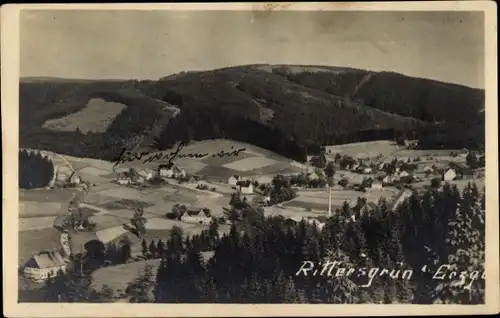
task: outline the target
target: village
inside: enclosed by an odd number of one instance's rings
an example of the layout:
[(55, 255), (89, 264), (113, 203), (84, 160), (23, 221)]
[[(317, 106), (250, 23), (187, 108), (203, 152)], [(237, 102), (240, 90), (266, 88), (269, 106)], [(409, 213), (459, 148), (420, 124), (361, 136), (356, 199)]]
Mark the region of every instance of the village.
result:
[[(473, 179), (484, 179), (484, 155), (463, 150), (440, 157), (428, 155), (400, 156), (385, 156), (378, 155), (370, 157), (327, 152), (309, 158), (309, 162), (292, 173), (277, 173), (273, 176), (253, 174), (251, 170), (232, 174), (225, 178), (208, 178), (202, 174), (187, 171), (179, 164), (159, 164), (155, 167), (140, 167), (124, 168), (101, 179), (81, 176), (75, 169), (59, 166), (51, 183), (45, 191), (71, 190), (75, 193), (67, 206), (67, 212), (59, 215), (53, 219), (53, 226), (60, 234), (60, 247), (41, 251), (33, 255), (23, 265), (22, 272), (24, 276), (36, 282), (42, 282), (60, 270), (65, 270), (75, 256), (85, 252), (84, 245), (93, 240), (101, 241), (106, 247), (113, 246), (123, 247), (124, 243), (130, 244), (132, 251), (125, 263), (145, 261), (142, 245), (163, 244), (172, 228), (180, 227), (186, 235), (200, 235), (216, 221), (221, 236), (229, 232), (230, 224), (241, 219), (235, 211), (237, 206), (234, 202), (244, 202), (267, 217), (280, 215), (290, 222), (304, 221), (321, 229), (325, 226), (327, 218), (341, 209), (343, 204), (348, 204), (351, 209), (373, 211), (383, 196), (393, 211), (414, 191), (420, 192), (430, 187), (438, 188), (445, 182), (465, 183)], [(137, 212), (146, 219), (145, 234), (139, 237), (131, 233), (131, 221)], [(329, 162), (333, 163), (335, 171), (332, 184), (328, 184), (324, 167)], [(284, 189), (291, 189), (292, 195), (278, 193)], [(473, 156), (475, 164), (474, 169), (469, 165)], [(282, 182), (282, 186), (277, 186), (277, 182)], [(354, 214), (351, 221), (356, 221)]]

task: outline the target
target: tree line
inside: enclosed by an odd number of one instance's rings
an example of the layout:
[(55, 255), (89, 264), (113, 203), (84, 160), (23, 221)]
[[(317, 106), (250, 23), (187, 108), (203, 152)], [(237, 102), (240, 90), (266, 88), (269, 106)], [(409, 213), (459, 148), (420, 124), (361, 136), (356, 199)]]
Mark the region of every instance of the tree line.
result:
[(19, 151), (19, 187), (23, 189), (30, 189), (43, 187), (47, 186), (53, 177), (54, 173), (54, 166), (51, 160), (43, 156), (38, 151), (37, 153), (29, 152), (23, 149)]

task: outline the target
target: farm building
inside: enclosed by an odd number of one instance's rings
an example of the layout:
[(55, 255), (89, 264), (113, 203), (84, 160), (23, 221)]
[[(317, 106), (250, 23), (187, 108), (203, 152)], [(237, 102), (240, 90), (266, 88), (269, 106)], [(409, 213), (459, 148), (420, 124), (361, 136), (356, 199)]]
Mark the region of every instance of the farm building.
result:
[(455, 170), (450, 168), (444, 173), (443, 178), (444, 181), (450, 181), (454, 180), (457, 176), (457, 174)]
[(252, 194), (253, 192), (253, 186), (251, 182), (252, 181), (246, 180), (244, 181), (238, 181), (236, 184), (240, 193), (245, 194)]
[(211, 217), (206, 214), (203, 210), (204, 209), (196, 208), (189, 208), (181, 217), (181, 221), (187, 223), (189, 223), (210, 224), (212, 219)]
[(180, 168), (177, 166), (173, 166), (169, 168), (168, 169), (168, 165), (161, 165), (159, 168), (159, 172), (160, 176), (170, 178), (182, 178), (187, 176), (187, 174), (185, 170)]
[(313, 217), (309, 217), (293, 216), (286, 219), (294, 223), (300, 223), (303, 219), (307, 224), (314, 225), (320, 230), (325, 226), (326, 222), (326, 220), (324, 221), (323, 222), (318, 219)]
[(122, 172), (117, 175), (117, 183), (120, 184), (124, 185), (126, 184), (130, 184), (132, 181), (128, 174), (124, 172)]
[(159, 175), (163, 177), (167, 177), (171, 170), (171, 164), (169, 165), (162, 164), (158, 166), (158, 171)]
[(237, 175), (232, 175), (228, 180), (228, 184), (232, 186), (236, 186), (237, 182), (240, 181), (240, 177)]
[(59, 251), (44, 251), (31, 257), (24, 265), (23, 272), (26, 277), (35, 281), (42, 281), (47, 279), (51, 276), (55, 276), (60, 270), (65, 271), (67, 265), (67, 261)]
[(56, 175), (55, 180), (58, 181), (64, 182), (68, 181), (71, 176), (73, 173), (73, 172), (69, 167), (63, 166), (59, 166), (56, 171), (55, 173)]
[(311, 172), (313, 173), (309, 173), (307, 176), (309, 180), (315, 180), (319, 179), (318, 173), (317, 175), (315, 172)]
[(383, 171), (385, 169), (386, 165), (387, 164), (383, 162), (378, 165), (378, 169), (379, 171)]
[(372, 173), (372, 168), (368, 167), (366, 167), (363, 169), (363, 173), (367, 174)]
[(423, 168), (423, 171), (426, 173), (432, 173), (434, 170), (431, 166), (427, 165)]
[(378, 181), (374, 182), (371, 185), (371, 189), (374, 189), (379, 190), (383, 188), (383, 186), (381, 182), (376, 182)]
[(152, 170), (148, 169), (143, 169), (137, 173), (146, 180), (151, 180), (155, 175), (155, 174)]
[(69, 177), (67, 181), (74, 184), (80, 184), (82, 182), (81, 177), (77, 175), (75, 171), (73, 171)]
[(393, 184), (396, 180), (397, 182), (398, 178), (392, 175), (388, 175), (384, 177), (382, 181), (383, 184)]

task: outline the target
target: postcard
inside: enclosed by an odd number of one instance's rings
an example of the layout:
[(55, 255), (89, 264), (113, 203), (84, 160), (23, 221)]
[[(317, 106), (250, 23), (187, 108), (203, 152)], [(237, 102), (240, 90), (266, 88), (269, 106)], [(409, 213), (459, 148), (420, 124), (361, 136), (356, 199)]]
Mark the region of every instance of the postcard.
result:
[(491, 1), (432, 2), (157, 4), (8, 4), (1, 7), (2, 35), (2, 82), (4, 315), (8, 317), (162, 317), (281, 316), (477, 314), (499, 312), (499, 266), (497, 110), (497, 35), (496, 4)]

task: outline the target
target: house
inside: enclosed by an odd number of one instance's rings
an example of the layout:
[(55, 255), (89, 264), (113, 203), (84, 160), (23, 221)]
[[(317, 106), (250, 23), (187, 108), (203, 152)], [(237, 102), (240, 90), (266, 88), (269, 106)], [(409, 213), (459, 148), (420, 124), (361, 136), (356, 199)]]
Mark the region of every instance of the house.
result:
[(173, 166), (169, 168), (168, 167), (167, 165), (162, 165), (159, 170), (160, 176), (168, 178), (183, 178), (187, 176), (187, 174), (185, 170), (180, 168), (177, 166)]
[(311, 217), (308, 217), (305, 219), (306, 223), (307, 223), (311, 225), (315, 225), (318, 229), (319, 230), (321, 231), (324, 226), (325, 226), (326, 222), (322, 222), (315, 218)]
[(372, 168), (369, 167), (365, 167), (363, 171), (363, 173), (368, 174), (372, 173)]
[(307, 176), (309, 180), (315, 180), (319, 179), (318, 173), (317, 175), (315, 172), (311, 172), (313, 173), (309, 173)]
[(405, 182), (407, 183), (413, 181), (414, 179), (412, 175), (406, 171), (402, 171), (399, 175), (399, 179), (401, 182)]
[(297, 216), (293, 216), (286, 219), (294, 223), (299, 223), (302, 221), (306, 221), (304, 222), (311, 225), (315, 225), (320, 231), (325, 226), (326, 222), (327, 221), (323, 221), (323, 222), (316, 218), (312, 217), (305, 217)]
[(466, 167), (464, 168), (463, 168), (461, 172), (463, 180), (464, 179), (473, 179), (474, 177), (474, 170), (470, 168)]
[(428, 165), (426, 165), (423, 170), (425, 173), (432, 173), (434, 171), (432, 167)]
[(123, 172), (122, 172), (117, 175), (117, 183), (123, 185), (130, 184), (132, 181), (130, 177), (127, 173)]
[(158, 166), (158, 172), (160, 176), (170, 178), (173, 176), (173, 172), (171, 168), (172, 165), (168, 165), (162, 164)]
[(411, 176), (407, 171), (403, 171), (399, 174), (399, 178), (407, 178)]
[(178, 167), (179, 166), (175, 166), (172, 168), (174, 175), (174, 177), (177, 178), (183, 178), (187, 176), (187, 174), (185, 170)]
[(450, 181), (454, 180), (457, 176), (455, 169), (449, 168), (443, 175), (443, 180), (446, 181)]
[(149, 169), (143, 169), (137, 173), (146, 180), (151, 180), (155, 175), (153, 171)]
[(58, 251), (43, 251), (33, 256), (27, 261), (23, 267), (23, 271), (24, 275), (28, 278), (38, 282), (43, 281), (47, 279), (51, 276), (55, 276), (60, 270), (64, 272), (67, 266), (67, 261), (70, 262)]
[(143, 183), (145, 180), (146, 179), (134, 170), (132, 170), (129, 174), (131, 181), (131, 183)]
[(378, 165), (378, 169), (379, 171), (383, 171), (385, 169), (386, 165), (387, 164), (383, 162)]
[(75, 171), (73, 171), (69, 177), (67, 181), (70, 183), (76, 184), (80, 184), (82, 182), (81, 177), (77, 175)]
[(187, 223), (209, 224), (211, 223), (212, 217), (202, 209), (200, 208), (189, 208), (181, 217), (181, 221)]
[(377, 190), (381, 190), (383, 188), (383, 184), (380, 182), (375, 181), (375, 183), (374, 181), (371, 185), (371, 189)]
[(69, 167), (63, 166), (59, 166), (56, 171), (55, 173), (56, 175), (55, 180), (58, 181), (64, 182), (68, 181), (72, 174), (73, 173), (74, 173)]
[(252, 194), (253, 192), (253, 186), (250, 180), (244, 180), (246, 181), (241, 180), (243, 181), (238, 181), (236, 184), (240, 193), (245, 194)]
[(232, 186), (236, 186), (237, 182), (240, 181), (240, 177), (237, 175), (234, 175), (230, 176), (228, 180), (228, 184)]
[(396, 180), (397, 182), (397, 178), (395, 176), (391, 175), (388, 175), (384, 177), (382, 181), (383, 184), (393, 184)]

